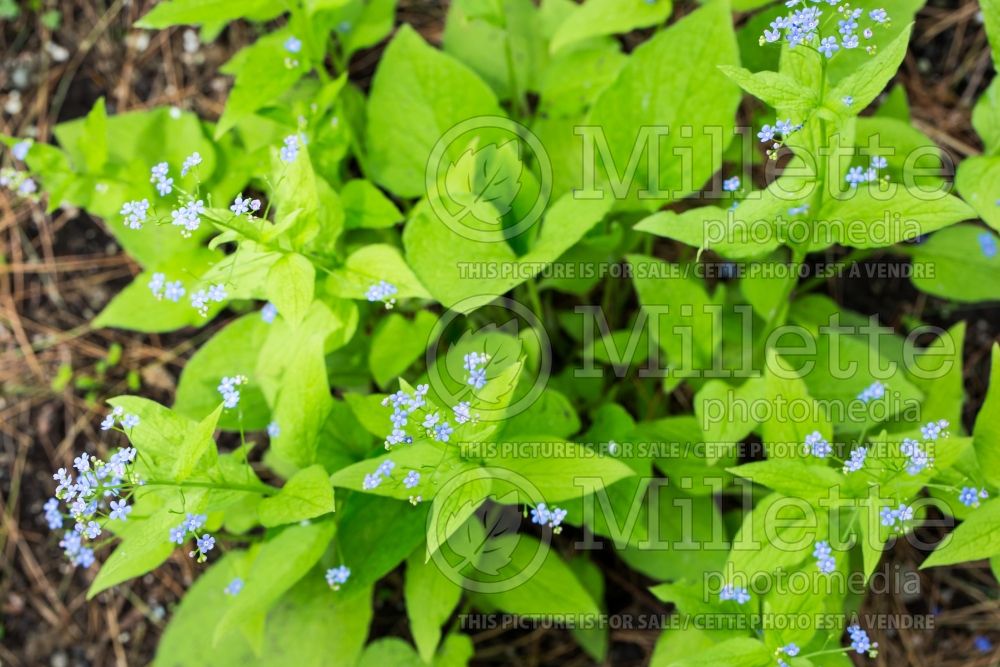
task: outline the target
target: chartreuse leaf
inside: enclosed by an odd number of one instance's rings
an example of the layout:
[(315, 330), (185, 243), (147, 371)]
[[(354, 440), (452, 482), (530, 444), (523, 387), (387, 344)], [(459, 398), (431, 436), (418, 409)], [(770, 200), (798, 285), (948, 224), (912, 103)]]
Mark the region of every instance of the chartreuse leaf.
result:
[(398, 313), (392, 313), (381, 320), (372, 336), (368, 359), (368, 366), (377, 384), (383, 388), (387, 387), (392, 379), (401, 376), (423, 353), (431, 341), (431, 334), (438, 319), (429, 311), (418, 311), (411, 321)]
[(697, 652), (693, 655), (675, 662), (669, 663), (669, 667), (756, 667), (770, 664), (774, 661), (773, 652), (769, 650), (765, 644), (758, 640), (749, 638), (733, 638)]
[(346, 229), (363, 228), (380, 228), (391, 227), (397, 223), (402, 222), (403, 217), (394, 203), (369, 181), (361, 179), (354, 179), (346, 183), (339, 193), (345, 216), (344, 224)]
[(765, 382), (758, 378), (751, 378), (735, 389), (722, 380), (710, 380), (697, 391), (694, 402), (694, 411), (703, 428), (705, 443), (717, 446), (710, 448), (714, 455), (709, 457), (709, 462), (717, 461), (722, 452), (722, 446), (731, 446), (735, 451), (735, 444), (740, 442), (756, 428), (757, 424), (747, 406), (758, 404), (764, 398)]
[(357, 249), (348, 256), (343, 268), (335, 270), (328, 278), (327, 285), (332, 292), (344, 298), (365, 299), (368, 288), (383, 279), (397, 287), (396, 298), (430, 298), (431, 296), (397, 248), (386, 244), (370, 244)]
[(1000, 232), (1000, 208), (996, 204), (997, 198), (995, 194), (1000, 188), (1000, 156), (972, 156), (960, 162), (956, 173), (955, 184), (959, 191), (968, 203), (985, 222), (996, 231)]
[(775, 459), (750, 463), (727, 469), (732, 473), (768, 487), (787, 496), (804, 499), (817, 506), (821, 499), (826, 498), (831, 488), (841, 486), (845, 479), (840, 473), (825, 465), (808, 464), (804, 462), (785, 459)]
[(238, 633), (230, 633), (214, 644), (211, 630), (228, 610), (241, 603), (240, 598), (224, 594), (225, 587), (236, 577), (246, 578), (252, 559), (246, 552), (234, 551), (227, 554), (198, 577), (172, 615), (157, 648), (154, 667), (202, 667), (208, 654), (216, 667), (241, 667), (249, 664), (270, 667), (292, 664), (308, 667), (353, 667), (362, 652), (373, 613), (370, 587), (345, 589), (334, 593), (327, 586), (320, 571), (315, 569), (278, 600), (266, 618), (260, 652), (255, 652), (245, 638)]
[(405, 577), (404, 594), (411, 632), (421, 658), (426, 663), (430, 664), (441, 638), (441, 627), (451, 614), (461, 597), (462, 589), (442, 573), (434, 561), (425, 561), (423, 550), (417, 550), (407, 561)]
[[(593, 618), (600, 614), (600, 608), (578, 579), (572, 570), (555, 550), (550, 550), (532, 537), (522, 534), (507, 534), (489, 541), (497, 544), (489, 549), (496, 549), (508, 555), (510, 560), (496, 571), (496, 579), (503, 581), (522, 576), (522, 581), (506, 590), (486, 593), (476, 593), (472, 597), (486, 602), (489, 606), (526, 617), (567, 614)], [(484, 569), (477, 568), (476, 578), (482, 582), (494, 580)], [(543, 549), (547, 550), (539, 565), (536, 560), (538, 552)]]
[(347, 587), (356, 586), (366, 586), (377, 581), (394, 569), (424, 542), (429, 504), (422, 502), (413, 507), (409, 503), (362, 493), (355, 493), (350, 495), (344, 505), (338, 512), (338, 539), (337, 548), (345, 563), (349, 563), (352, 571)]
[(173, 408), (180, 414), (193, 419), (199, 419), (217, 407), (223, 400), (217, 388), (222, 378), (243, 373), (249, 381), (240, 387), (240, 410), (226, 410), (219, 419), (218, 427), (224, 430), (256, 430), (265, 428), (270, 420), (270, 411), (253, 373), (262, 346), (269, 332), (269, 325), (255, 311), (232, 321), (204, 343), (186, 363), (180, 377)]
[(966, 326), (964, 321), (956, 324), (946, 331), (915, 355), (913, 364), (906, 367), (907, 376), (914, 385), (923, 392), (925, 397), (921, 407), (921, 418), (924, 422), (945, 419), (951, 424), (961, 424), (962, 406), (964, 402), (963, 376), (963, 354)]
[(547, 211), (538, 237), (527, 253), (519, 257), (505, 241), (502, 230), (496, 229), (491, 240), (474, 240), (458, 233), (439, 219), (428, 209), (420, 210), (406, 225), (404, 237), (407, 259), (420, 279), (434, 297), (444, 305), (467, 313), (505, 293), (541, 270), (571, 247), (604, 216), (610, 205), (610, 200), (582, 200), (568, 194), (556, 201)]
[[(434, 497), (439, 483), (429, 483), (421, 486), (419, 492), (404, 487), (401, 481), (409, 470), (418, 470), (427, 481), (433, 480), (441, 469), (439, 463), (457, 462), (457, 455), (453, 449), (447, 449), (436, 443), (418, 440), (412, 444), (375, 458), (364, 460), (336, 471), (330, 478), (333, 486), (356, 490), (397, 499), (407, 499), (416, 493), (421, 493), (426, 501)], [(375, 488), (365, 489), (364, 485), (365, 477), (374, 473), (385, 460), (390, 460), (395, 464), (391, 478), (383, 481)], [(436, 467), (436, 472), (424, 472), (428, 469)]]
[(299, 467), (309, 466), (315, 460), (316, 440), (332, 405), (327, 376), (323, 341), (314, 337), (301, 341), (300, 346), (292, 351), (274, 404), (273, 417), (281, 429), (281, 435), (271, 441), (271, 452)]
[(191, 429), (177, 450), (173, 468), (173, 480), (182, 481), (191, 475), (199, 461), (205, 456), (211, 464), (214, 463), (218, 455), (213, 435), (223, 408), (221, 401), (217, 408), (209, 415), (199, 422), (195, 428)]
[(973, 431), (973, 442), (982, 473), (992, 485), (1000, 487), (1000, 345), (994, 343), (991, 354), (991, 366), (989, 387), (982, 407), (977, 417)]
[[(768, 350), (764, 379), (764, 393), (769, 405), (773, 406), (773, 414), (763, 422), (761, 434), (770, 459), (794, 459), (805, 455), (805, 437), (817, 430), (828, 442), (833, 436), (832, 425), (821, 405), (811, 397), (805, 381), (773, 350)], [(791, 413), (793, 409), (800, 413), (793, 418)]]
[(759, 501), (750, 513), (746, 515), (733, 543), (724, 572), (734, 573), (743, 579), (734, 583), (744, 585), (761, 573), (774, 572), (781, 568), (790, 568), (798, 565), (812, 552), (817, 536), (826, 533), (827, 517), (826, 510), (818, 511), (810, 506), (806, 500), (774, 493)]
[(819, 103), (818, 93), (814, 87), (806, 86), (784, 74), (771, 71), (752, 72), (746, 69), (723, 64), (719, 69), (746, 92), (772, 107), (785, 109), (799, 117), (803, 117)]
[(269, 299), (277, 308), (278, 312), (290, 322), (297, 325), (301, 322), (313, 299), (315, 278), (315, 269), (309, 260), (297, 253), (285, 254), (273, 264), (268, 272), (265, 290)]
[(328, 475), (321, 465), (317, 464), (300, 470), (283, 486), (278, 494), (261, 500), (258, 506), (258, 512), (261, 524), (266, 527), (271, 527), (310, 519), (334, 511), (334, 493)]
[[(719, 70), (718, 65), (738, 65), (737, 47), (727, 2), (713, 2), (697, 10), (636, 48), (614, 83), (607, 87), (593, 105), (586, 124), (599, 127), (595, 140), (606, 139), (607, 156), (601, 155), (602, 165), (587, 165), (587, 169), (598, 168), (601, 178), (609, 178), (617, 199), (629, 198), (618, 204), (629, 208), (655, 210), (665, 202), (687, 195), (699, 188), (720, 167), (720, 156), (733, 135), (734, 115), (740, 100), (740, 90)], [(653, 162), (656, 173), (649, 173), (650, 160), (642, 159), (642, 153), (656, 148)], [(667, 136), (650, 136), (650, 127), (670, 127)]]
[(424, 194), (424, 173), (432, 148), (445, 132), (460, 122), (480, 116), (503, 116), (493, 91), (475, 74), (458, 61), (428, 45), (411, 27), (403, 25), (385, 51), (375, 75), (368, 103), (367, 147), (368, 151), (367, 169), (372, 179), (399, 196), (414, 197)]
[(368, 645), (357, 664), (357, 667), (384, 667), (388, 665), (403, 667), (425, 667), (426, 664), (408, 643), (398, 637), (385, 637), (374, 641)]
[(842, 113), (846, 107), (842, 101), (846, 95), (854, 98), (853, 109), (861, 110), (868, 106), (883, 90), (896, 73), (906, 53), (912, 29), (912, 22), (887, 45), (879, 48), (876, 54), (850, 74), (839, 81), (828, 93), (825, 103), (829, 108)]
[(223, 614), (214, 631), (214, 643), (223, 640), (227, 634), (271, 610), (281, 597), (312, 569), (322, 555), (334, 534), (336, 524), (331, 520), (321, 520), (286, 527), (261, 543), (243, 577), (245, 585), (239, 596), (239, 604), (231, 607)]
[(152, 10), (136, 23), (137, 27), (152, 29), (166, 28), (173, 25), (188, 24), (198, 25), (208, 23), (226, 22), (245, 17), (255, 20), (265, 20), (278, 15), (284, 10), (282, 5), (269, 0), (170, 0), (157, 4)]
[(1000, 237), (994, 232), (977, 226), (964, 224), (941, 230), (930, 236), (925, 242), (908, 249), (918, 270), (912, 274), (911, 280), (918, 289), (927, 293), (961, 302), (1000, 301), (1000, 281), (996, 280), (1000, 266)]
[[(895, 189), (891, 196), (876, 190), (877, 186), (862, 185), (846, 194), (844, 199), (828, 199), (817, 218), (829, 222), (832, 240), (850, 247), (861, 248), (876, 248), (889, 246), (905, 240), (912, 240), (923, 234), (937, 230), (963, 220), (976, 217), (974, 211), (957, 197), (939, 192), (932, 196), (919, 196), (898, 185), (889, 186)], [(829, 245), (825, 234), (818, 234), (812, 249), (820, 249)]]
[(623, 3), (616, 0), (586, 0), (580, 8), (570, 14), (557, 28), (551, 40), (550, 50), (554, 53), (573, 43), (599, 36), (630, 32), (635, 29), (648, 27), (664, 23), (670, 15), (672, 8), (672, 0), (655, 0)]
[(959, 525), (954, 531), (941, 542), (935, 550), (922, 564), (921, 568), (939, 566), (990, 558), (1000, 553), (1000, 531), (995, 530), (1000, 518), (1000, 501), (993, 500), (984, 504)]

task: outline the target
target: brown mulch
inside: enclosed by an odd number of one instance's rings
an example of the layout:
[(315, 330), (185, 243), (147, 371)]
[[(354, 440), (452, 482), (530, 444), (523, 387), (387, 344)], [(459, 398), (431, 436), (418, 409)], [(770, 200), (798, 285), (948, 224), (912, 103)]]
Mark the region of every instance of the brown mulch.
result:
[[(38, 206), (15, 202), (0, 190), (0, 236), (5, 264), (0, 265), (0, 617), (0, 664), (12, 666), (141, 665), (149, 662), (171, 609), (199, 572), (189, 559), (176, 557), (155, 572), (86, 602), (85, 590), (94, 573), (71, 570), (41, 519), (42, 504), (52, 491), (51, 473), (85, 448), (100, 447), (99, 406), (104, 398), (126, 392), (137, 376), (145, 394), (168, 401), (185, 359), (212, 331), (161, 336), (89, 328), (88, 322), (138, 270), (96, 220), (74, 209), (48, 215)], [(0, 132), (48, 141), (55, 123), (85, 114), (97, 97), (105, 95), (110, 113), (173, 104), (212, 119), (220, 115), (230, 81), (216, 72), (235, 50), (255, 39), (254, 27), (238, 24), (227, 29), (215, 43), (186, 51), (186, 29), (144, 33), (129, 27), (152, 3), (148, 0), (80, 1), (48, 0), (40, 4), (63, 13), (59, 28), (50, 32), (37, 12), (24, 9), (17, 20), (0, 22)], [(958, 160), (981, 150), (970, 123), (971, 106), (994, 73), (975, 1), (961, 1), (929, 5), (919, 14), (913, 45), (899, 77), (910, 98), (915, 124)], [(985, 656), (973, 649), (973, 636), (984, 633), (1000, 646), (1000, 611), (995, 580), (985, 563), (920, 572), (920, 596), (870, 595), (864, 610), (881, 614), (935, 614), (935, 630), (874, 632), (883, 650), (876, 660), (858, 664), (927, 667), (982, 667), (1000, 664), (1000, 651)], [(876, 294), (856, 285), (842, 300), (863, 313), (888, 311), (949, 321), (970, 319), (966, 374), (970, 394), (981, 399), (985, 389), (985, 351), (1000, 332), (995, 310), (972, 308), (942, 314), (937, 303), (914, 293), (907, 282)], [(584, 665), (591, 663), (563, 631), (473, 632), (479, 664)], [(644, 590), (649, 582), (623, 568), (611, 554), (598, 555), (608, 578), (608, 607), (612, 613), (662, 613), (665, 609)], [(658, 631), (612, 630), (612, 664), (644, 665), (654, 645)], [(439, 38), (444, 10), (441, 1), (403, 1), (400, 14), (432, 39)], [(392, 577), (379, 603), (387, 617), (372, 632), (406, 634), (397, 577)], [(924, 555), (899, 544), (886, 559), (889, 566), (912, 572)], [(351, 71), (362, 82), (372, 74), (380, 52), (376, 49), (356, 55)]]

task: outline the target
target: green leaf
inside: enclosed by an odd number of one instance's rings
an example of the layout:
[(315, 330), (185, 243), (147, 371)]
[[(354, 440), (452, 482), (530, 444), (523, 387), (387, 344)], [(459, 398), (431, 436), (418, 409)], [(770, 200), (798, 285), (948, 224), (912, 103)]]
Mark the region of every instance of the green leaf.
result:
[(959, 191), (968, 203), (989, 226), (1000, 233), (1000, 208), (996, 203), (997, 198), (996, 194), (1000, 189), (1000, 156), (973, 156), (961, 161), (956, 172), (955, 184)]
[[(362, 652), (373, 613), (371, 587), (332, 592), (326, 584), (320, 571), (314, 571), (305, 577), (276, 603), (266, 619), (260, 651), (256, 653), (240, 633), (232, 633), (213, 644), (211, 630), (227, 610), (241, 603), (240, 597), (227, 596), (223, 591), (235, 576), (245, 577), (250, 561), (245, 552), (229, 552), (205, 571), (185, 593), (179, 605), (173, 613), (158, 645), (153, 667), (202, 667), (208, 654), (214, 667), (277, 667), (290, 664), (302, 667), (353, 667)], [(329, 627), (336, 627), (336, 632), (329, 631)]]
[(300, 470), (285, 484), (277, 495), (262, 499), (258, 506), (258, 511), (261, 524), (266, 527), (270, 527), (307, 520), (334, 511), (334, 493), (328, 475), (321, 465), (317, 464)]
[(846, 96), (853, 96), (854, 100), (853, 108), (859, 111), (868, 106), (883, 90), (896, 73), (906, 53), (912, 29), (912, 22), (887, 45), (879, 49), (874, 56), (836, 84), (826, 97), (826, 106), (841, 114), (845, 108), (842, 99)]
[(221, 378), (241, 373), (248, 377), (249, 383), (240, 387), (240, 410), (223, 412), (218, 427), (232, 432), (240, 429), (255, 430), (264, 429), (270, 420), (270, 412), (254, 373), (261, 348), (269, 333), (269, 325), (262, 320), (259, 313), (253, 312), (232, 321), (204, 343), (187, 362), (182, 370), (173, 407), (178, 413), (193, 419), (200, 419), (221, 404), (221, 397), (217, 389)]
[(273, 416), (282, 433), (271, 441), (272, 452), (299, 467), (308, 466), (315, 461), (317, 439), (326, 418), (333, 406), (327, 376), (323, 342), (313, 337), (304, 341), (291, 352), (274, 405)]
[(223, 23), (246, 17), (256, 20), (264, 20), (279, 15), (283, 10), (282, 5), (271, 0), (169, 0), (157, 4), (152, 10), (136, 23), (136, 27), (151, 29), (159, 29), (181, 24), (189, 24), (196, 25), (219, 22)]
[(1000, 500), (993, 500), (984, 504), (975, 511), (938, 545), (934, 552), (923, 562), (920, 569), (990, 558), (1000, 553), (1000, 531), (995, 530), (1000, 518)]
[(357, 667), (385, 667), (389, 665), (396, 667), (426, 667), (424, 663), (410, 645), (403, 640), (396, 637), (385, 637), (374, 641), (368, 645), (357, 664)]
[(300, 323), (313, 299), (315, 279), (315, 269), (310, 261), (296, 253), (290, 253), (283, 256), (272, 265), (267, 275), (266, 292), (269, 300), (276, 306), (279, 313), (290, 322), (296, 325)]
[(623, 3), (619, 0), (586, 0), (581, 7), (569, 15), (567, 19), (560, 24), (551, 40), (550, 51), (554, 53), (573, 43), (600, 36), (629, 32), (636, 29), (663, 24), (670, 15), (672, 8), (672, 0), (656, 0)]
[[(445, 177), (445, 190), (452, 200), (463, 207), (461, 213), (456, 214), (456, 218), (462, 218), (468, 213), (480, 221), (489, 224), (499, 224), (502, 217), (510, 213), (515, 198), (521, 187), (520, 180), (523, 166), (517, 158), (518, 144), (514, 138), (500, 145), (491, 143), (481, 147), (470, 146), (448, 167)], [(516, 160), (506, 159), (511, 153)]]
[(752, 72), (743, 68), (724, 65), (719, 69), (745, 91), (772, 107), (785, 110), (797, 117), (804, 117), (820, 102), (815, 88), (805, 86), (790, 77), (780, 73), (770, 71)]
[(462, 589), (441, 573), (436, 562), (430, 561), (425, 562), (423, 550), (417, 550), (407, 561), (404, 590), (404, 594), (411, 632), (420, 655), (425, 663), (431, 662), (441, 637), (441, 627), (454, 610), (462, 594)]
[(368, 366), (377, 384), (384, 389), (392, 380), (402, 375), (424, 352), (431, 340), (431, 335), (438, 320), (433, 314), (427, 311), (418, 311), (412, 320), (396, 313), (389, 314), (380, 322), (372, 335), (368, 359)]
[[(774, 410), (770, 417), (763, 422), (761, 433), (769, 458), (794, 459), (804, 455), (805, 439), (808, 434), (818, 430), (827, 441), (833, 438), (833, 431), (830, 421), (821, 405), (811, 397), (805, 381), (795, 373), (789, 365), (783, 362), (774, 349), (768, 351), (764, 380), (765, 397)], [(808, 407), (805, 418), (791, 418), (790, 412), (794, 407), (797, 412), (804, 407)]]
[(191, 475), (199, 461), (204, 457), (208, 457), (211, 465), (218, 455), (213, 435), (224, 406), (220, 402), (217, 408), (200, 422), (197, 427), (191, 430), (182, 442), (177, 451), (177, 456), (173, 468), (173, 478), (177, 481), (182, 481)]
[(977, 416), (973, 431), (973, 442), (982, 473), (992, 485), (1000, 487), (1000, 345), (994, 343), (992, 349), (989, 387), (981, 409)]
[[(489, 241), (471, 239), (459, 234), (436, 218), (427, 210), (417, 213), (406, 225), (403, 238), (408, 260), (424, 285), (437, 300), (447, 307), (467, 313), (505, 293), (541, 270), (571, 247), (604, 216), (610, 204), (609, 200), (580, 200), (568, 193), (554, 203), (546, 213), (538, 238), (526, 254), (518, 257), (505, 241), (501, 230), (496, 230), (495, 237)], [(499, 275), (487, 274), (491, 266), (501, 267), (505, 265), (521, 265), (518, 270), (505, 271)], [(478, 273), (467, 274), (465, 267)]]
[(814, 505), (818, 505), (820, 499), (826, 498), (832, 488), (841, 486), (844, 481), (843, 475), (824, 465), (811, 465), (799, 461), (776, 459), (750, 463), (726, 469), (730, 472), (777, 491), (787, 496), (805, 499)]
[(350, 565), (352, 572), (347, 587), (369, 585), (377, 581), (394, 569), (424, 542), (429, 506), (426, 502), (413, 506), (408, 503), (369, 494), (355, 493), (350, 495), (343, 507), (338, 512), (338, 548), (344, 562)]
[(391, 227), (403, 220), (403, 216), (394, 203), (369, 181), (361, 179), (354, 179), (346, 183), (339, 193), (345, 216), (344, 224), (346, 229), (363, 228), (382, 228)]
[(676, 662), (670, 663), (669, 667), (755, 667), (770, 664), (773, 660), (773, 655), (763, 643), (756, 639), (744, 638), (734, 638), (697, 652), (693, 655)]
[(1000, 253), (990, 256), (984, 250), (984, 244), (1000, 245), (1000, 239), (995, 233), (973, 225), (959, 225), (933, 233), (925, 242), (908, 249), (916, 269), (910, 278), (918, 289), (927, 293), (964, 303), (1000, 300), (1000, 281), (996, 280), (997, 272), (1000, 267)]
[[(937, 230), (963, 220), (975, 217), (975, 213), (961, 200), (951, 195), (938, 193), (930, 197), (921, 197), (897, 185), (893, 196), (887, 198), (885, 193), (879, 193), (871, 186), (863, 185), (848, 193), (847, 198), (842, 200), (830, 199), (823, 207), (817, 219), (830, 222), (832, 241), (854, 248), (876, 248), (889, 246), (904, 240), (912, 240), (923, 234)], [(822, 234), (817, 234), (812, 250), (826, 247), (830, 239), (824, 238)]]
[(368, 103), (367, 145), (368, 149), (367, 169), (373, 180), (401, 197), (416, 197), (424, 194), (424, 171), (432, 148), (445, 132), (460, 122), (479, 116), (503, 115), (491, 90), (472, 72), (459, 62), (429, 46), (411, 27), (403, 25), (385, 51), (375, 75)]
[(243, 590), (239, 594), (239, 604), (229, 608), (219, 621), (214, 632), (215, 642), (221, 641), (231, 631), (270, 611), (277, 601), (304, 576), (310, 571), (325, 551), (334, 534), (336, 524), (328, 519), (303, 525), (288, 526), (262, 543), (243, 578), (245, 583)]
[(368, 288), (383, 279), (397, 287), (396, 298), (432, 298), (396, 247), (385, 244), (368, 244), (354, 251), (347, 259), (343, 268), (334, 271), (330, 276), (327, 284), (333, 293), (344, 298), (365, 299)]
[[(740, 100), (739, 89), (719, 70), (718, 65), (738, 65), (737, 47), (727, 2), (713, 2), (695, 11), (635, 49), (614, 83), (607, 87), (593, 105), (586, 124), (603, 129), (609, 155), (603, 158), (602, 178), (608, 172), (617, 199), (629, 198), (619, 204), (628, 208), (655, 210), (665, 202), (690, 194), (700, 187), (721, 165), (721, 154), (733, 133), (735, 112)], [(648, 161), (640, 158), (644, 148), (639, 142), (645, 137), (657, 148), (658, 173), (649, 173)], [(667, 137), (648, 136), (649, 127), (671, 128)], [(690, 137), (682, 136), (676, 128), (690, 126)], [(692, 159), (677, 159), (682, 154), (691, 155)], [(638, 195), (645, 188), (649, 193)]]

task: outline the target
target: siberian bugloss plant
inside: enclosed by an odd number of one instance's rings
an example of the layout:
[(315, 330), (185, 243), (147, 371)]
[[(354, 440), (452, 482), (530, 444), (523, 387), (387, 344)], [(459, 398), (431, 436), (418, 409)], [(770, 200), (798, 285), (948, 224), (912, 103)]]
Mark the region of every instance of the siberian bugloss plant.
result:
[[(189, 335), (215, 319), (226, 322), (186, 362), (170, 407), (136, 395), (109, 397), (102, 428), (110, 458), (80, 451), (72, 469), (57, 469), (42, 519), (95, 596), (158, 567), (178, 551), (201, 572), (170, 617), (155, 658), (156, 665), (251, 664), (467, 664), (475, 655), (467, 631), (485, 614), (506, 613), (563, 624), (593, 661), (609, 656), (607, 563), (627, 565), (682, 622), (664, 627), (650, 661), (656, 665), (823, 667), (878, 655), (873, 623), (858, 612), (886, 549), (932, 519), (958, 526), (940, 545), (926, 545), (925, 568), (999, 556), (1000, 346), (992, 346), (990, 389), (974, 422), (963, 421), (963, 321), (942, 329), (914, 316), (892, 325), (843, 307), (826, 287), (866, 279), (874, 252), (908, 258), (914, 287), (948, 304), (999, 300), (1000, 160), (996, 83), (980, 97), (973, 119), (986, 151), (959, 164), (952, 184), (939, 149), (911, 122), (904, 90), (890, 86), (908, 48), (918, 2), (719, 1), (673, 6), (669, 0), (453, 1), (438, 46), (396, 18), (395, 0), (270, 2), (164, 0), (138, 23), (143, 30), (194, 24), (208, 41), (234, 20), (252, 23), (260, 36), (224, 65), (234, 82), (221, 117), (210, 120), (173, 107), (110, 115), (101, 99), (85, 118), (60, 124), (52, 144), (11, 137), (2, 184), (20, 197), (84, 209), (96, 217), (143, 270), (95, 317), (94, 326)], [(375, 590), (402, 593), (409, 624), (404, 637), (369, 636)], [(348, 69), (353, 55), (385, 45), (370, 83)], [(982, 10), (995, 58), (1000, 48), (1000, 5), (984, 0)], [(620, 35), (636, 31), (643, 40), (627, 52)], [(835, 272), (804, 276), (818, 262)]]

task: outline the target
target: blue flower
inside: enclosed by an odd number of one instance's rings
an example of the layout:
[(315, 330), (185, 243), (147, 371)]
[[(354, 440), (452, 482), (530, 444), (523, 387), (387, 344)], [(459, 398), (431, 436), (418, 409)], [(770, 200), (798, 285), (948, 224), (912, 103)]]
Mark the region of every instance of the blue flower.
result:
[(183, 522), (182, 524), (170, 529), (169, 536), (170, 541), (178, 545), (183, 544), (186, 538), (187, 532), (186, 526)]
[(244, 581), (240, 577), (236, 577), (225, 587), (224, 592), (227, 595), (234, 596), (240, 593), (244, 586)]
[(287, 52), (291, 53), (296, 54), (300, 52), (302, 48), (302, 44), (301, 40), (294, 36), (289, 36), (284, 43), (284, 48)]
[(270, 438), (277, 438), (280, 434), (280, 428), (279, 424), (275, 421), (271, 421), (267, 427), (267, 433)]
[(381, 280), (369, 286), (366, 292), (366, 299), (370, 302), (384, 302), (386, 309), (390, 309), (395, 305), (396, 301), (395, 296), (399, 290), (395, 285), (384, 280)]
[(125, 216), (125, 225), (131, 229), (136, 230), (143, 228), (143, 223), (147, 220), (150, 205), (147, 199), (126, 202), (122, 207), (120, 211), (120, 215)]
[(230, 377), (223, 377), (217, 389), (222, 397), (224, 407), (228, 409), (234, 408), (238, 405), (240, 398), (240, 393), (237, 388), (247, 383), (248, 379), (243, 374)]
[(973, 643), (976, 650), (981, 653), (989, 653), (994, 648), (992, 643), (986, 636), (980, 635), (976, 635), (974, 639)]
[(942, 437), (946, 438), (950, 435), (947, 430), (950, 425), (948, 421), (944, 419), (930, 422), (921, 427), (921, 432), (924, 439), (932, 441)]
[(827, 541), (817, 541), (814, 548), (813, 557), (817, 559), (817, 566), (820, 571), (825, 574), (829, 574), (835, 571), (836, 567), (836, 563), (835, 559), (832, 555), (832, 549)]
[(731, 584), (727, 584), (722, 589), (719, 594), (720, 601), (727, 601), (734, 600), (740, 605), (747, 603), (752, 598), (746, 588), (738, 587)]
[(980, 504), (980, 499), (984, 499), (988, 497), (988, 492), (984, 489), (981, 490), (974, 487), (963, 487), (959, 495), (959, 499), (962, 504), (968, 507), (977, 508)]
[(880, 518), (882, 526), (891, 527), (895, 530), (899, 530), (905, 528), (905, 523), (913, 519), (913, 508), (901, 503), (896, 510), (888, 507), (883, 507), (880, 511)]
[(828, 58), (832, 58), (833, 54), (840, 48), (836, 38), (831, 36), (822, 39), (818, 49), (822, 53)]
[(195, 532), (201, 529), (207, 523), (207, 516), (203, 514), (198, 514), (188, 513), (182, 526), (189, 532)]
[(739, 190), (741, 184), (741, 180), (739, 176), (734, 176), (723, 181), (723, 190), (729, 192), (734, 192)]
[(372, 490), (378, 487), (381, 484), (383, 477), (377, 473), (373, 473), (369, 474), (366, 474), (363, 480), (362, 486), (363, 490)]
[(453, 431), (453, 429), (448, 422), (443, 422), (434, 427), (433, 436), (436, 441), (443, 442), (448, 442)]
[(886, 23), (889, 19), (888, 15), (885, 9), (874, 9), (869, 12), (869, 17), (874, 21), (881, 24)]
[(814, 431), (805, 437), (805, 444), (809, 452), (813, 456), (820, 458), (827, 458), (832, 452), (832, 446), (822, 435), (819, 431)]
[(872, 643), (866, 631), (862, 630), (859, 625), (855, 624), (848, 627), (847, 630), (851, 639), (851, 648), (855, 650), (858, 654), (871, 654), (873, 648), (877, 648), (877, 643)]
[(347, 582), (352, 571), (344, 565), (340, 565), (340, 566), (328, 569), (325, 574), (326, 581), (332, 590), (339, 590), (341, 586)]
[(854, 100), (853, 96), (846, 96), (842, 98), (842, 102), (845, 106), (850, 107), (854, 104)]
[(412, 489), (418, 485), (420, 480), (420, 473), (415, 470), (410, 470), (407, 474), (403, 481), (403, 485), (408, 489)]
[(181, 176), (186, 176), (188, 172), (202, 163), (202, 159), (199, 153), (196, 151), (183, 160), (181, 171)]
[(17, 160), (24, 161), (33, 143), (29, 138), (16, 143), (11, 148), (11, 155)]
[(876, 380), (857, 395), (857, 399), (867, 404), (873, 400), (884, 398), (886, 388), (884, 384)]
[(111, 501), (110, 505), (111, 511), (109, 517), (113, 520), (117, 520), (126, 521), (128, 514), (133, 510), (124, 499), (120, 501)]
[(453, 407), (453, 411), (455, 420), (458, 424), (463, 424), (469, 422), (472, 418), (470, 410), (470, 403), (466, 401), (461, 401)]
[(300, 147), (299, 144), (299, 138), (295, 135), (288, 135), (283, 141), (283, 145), (279, 152), (281, 160), (286, 163), (294, 162), (297, 158)]
[(541, 502), (531, 510), (532, 522), (536, 524), (550, 527), (557, 535), (561, 530), (561, 524), (567, 514), (567, 510), (556, 507), (549, 508), (546, 503)]
[(264, 322), (269, 324), (273, 323), (278, 314), (277, 307), (273, 303), (269, 302), (261, 308), (261, 317)]
[(994, 258), (998, 253), (998, 245), (996, 237), (989, 232), (981, 232), (977, 238), (983, 255), (988, 259)]
[(864, 465), (868, 451), (867, 447), (858, 447), (851, 451), (850, 458), (843, 464), (843, 471), (845, 474), (859, 471)]
[(132, 414), (128, 414), (123, 417), (121, 422), (124, 429), (129, 429), (136, 427), (140, 422), (140, 418), (136, 415)]
[(772, 141), (775, 137), (775, 128), (768, 124), (765, 124), (757, 134), (758, 137), (762, 143), (766, 143)]
[(395, 467), (395, 463), (390, 459), (386, 459), (379, 465), (375, 472), (377, 474), (388, 478)]
[(180, 280), (177, 281), (167, 282), (163, 292), (163, 298), (165, 298), (169, 301), (176, 303), (185, 295), (185, 289)]
[(900, 445), (900, 450), (903, 455), (908, 457), (908, 461), (906, 467), (907, 472), (911, 475), (916, 475), (932, 465), (933, 459), (920, 445), (917, 441), (909, 438), (905, 438)]

